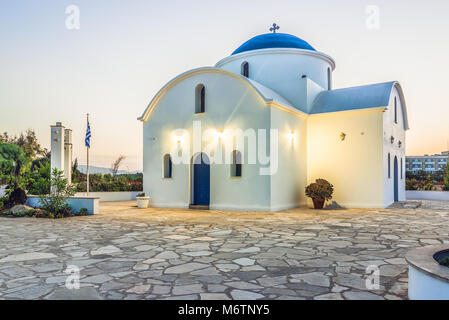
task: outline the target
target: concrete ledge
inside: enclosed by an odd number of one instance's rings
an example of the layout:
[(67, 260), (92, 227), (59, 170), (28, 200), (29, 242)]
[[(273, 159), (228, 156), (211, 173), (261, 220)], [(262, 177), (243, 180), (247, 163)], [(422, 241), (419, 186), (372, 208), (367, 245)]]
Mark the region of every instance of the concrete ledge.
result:
[[(87, 208), (87, 214), (91, 215), (99, 213), (99, 203), (100, 197), (89, 196), (81, 197), (74, 196), (67, 199), (67, 203), (74, 212), (79, 212), (83, 208)], [(26, 206), (27, 205), (34, 208), (39, 208), (41, 205), (40, 201), (39, 196), (29, 195), (26, 202)]]
[(447, 191), (413, 191), (409, 190), (411, 191), (406, 191), (406, 198), (409, 200), (436, 200), (449, 201), (449, 192)]
[[(100, 202), (114, 202), (136, 200), (137, 193), (138, 194), (143, 192), (141, 191), (120, 191), (118, 192), (89, 192), (89, 196), (98, 197)], [(86, 192), (79, 192), (75, 194), (75, 197), (84, 197), (88, 196)]]
[(434, 258), (435, 254), (440, 252), (449, 250), (449, 245), (441, 245), (427, 246), (415, 249), (408, 253), (405, 258), (409, 266), (409, 299), (414, 300), (449, 300), (449, 268), (441, 265)]

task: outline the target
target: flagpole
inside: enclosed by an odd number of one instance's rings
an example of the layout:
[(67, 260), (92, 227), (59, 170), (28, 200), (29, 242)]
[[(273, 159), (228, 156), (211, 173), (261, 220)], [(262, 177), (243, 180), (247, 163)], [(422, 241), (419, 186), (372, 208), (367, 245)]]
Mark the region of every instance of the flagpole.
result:
[[(86, 169), (87, 177), (87, 196), (89, 196), (89, 148), (90, 147), (86, 146), (87, 152), (87, 171)], [(87, 113), (87, 126), (89, 126), (89, 113)]]

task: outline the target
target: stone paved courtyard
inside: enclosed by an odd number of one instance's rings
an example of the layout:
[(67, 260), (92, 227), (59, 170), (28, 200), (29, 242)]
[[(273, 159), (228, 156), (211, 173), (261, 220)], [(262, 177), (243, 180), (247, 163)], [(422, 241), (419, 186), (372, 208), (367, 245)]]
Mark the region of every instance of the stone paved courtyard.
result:
[[(317, 211), (304, 208), (275, 213), (208, 211), (196, 211), (172, 209), (137, 209), (134, 202), (102, 203), (99, 215), (58, 220), (27, 218), (0, 218), (0, 299), (56, 299), (60, 298), (145, 299), (407, 299), (407, 267), (403, 257), (410, 248), (432, 244), (449, 243), (449, 202), (424, 202), (418, 208), (412, 203), (397, 206), (393, 209), (371, 210), (362, 209)], [(79, 266), (81, 290), (69, 290), (65, 288), (67, 276), (64, 272), (69, 265)], [(380, 268), (380, 290), (366, 290), (366, 268), (371, 264)]]

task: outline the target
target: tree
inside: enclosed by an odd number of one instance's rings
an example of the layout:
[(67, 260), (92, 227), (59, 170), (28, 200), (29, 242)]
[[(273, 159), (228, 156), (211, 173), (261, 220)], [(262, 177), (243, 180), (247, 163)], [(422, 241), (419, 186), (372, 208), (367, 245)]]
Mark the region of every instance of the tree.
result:
[(50, 184), (50, 161), (45, 158), (40, 158), (32, 162), (31, 171), (29, 174), (30, 178), (28, 184), (29, 188), (28, 190), (28, 194), (36, 195), (47, 194), (50, 192), (49, 186)]
[(22, 204), (26, 202), (26, 194), (27, 176), (26, 174), (29, 169), (30, 160), (19, 145), (0, 142), (0, 182), (4, 183), (8, 185), (9, 202), (10, 206), (17, 203)]
[(435, 189), (435, 187), (432, 180), (430, 175), (427, 175), (426, 179), (423, 183), (422, 186), (423, 190), (428, 191), (434, 191)]
[(22, 148), (26, 156), (33, 160), (39, 157), (48, 157), (48, 151), (40, 145), (37, 138), (34, 130), (28, 129), (25, 134), (21, 132), (19, 136), (10, 137), (7, 132), (0, 134), (0, 142), (12, 144), (15, 144)]
[(76, 157), (72, 164), (72, 182), (76, 181), (80, 176), (80, 172), (78, 168), (79, 168), (78, 160)]
[(115, 177), (116, 176), (120, 166), (122, 162), (126, 157), (124, 155), (120, 155), (111, 166), (111, 168), (110, 170), (113, 177)]
[(70, 210), (67, 205), (67, 199), (75, 194), (75, 187), (69, 184), (67, 179), (64, 176), (63, 171), (58, 170), (54, 168), (51, 175), (50, 184), (50, 194), (44, 195), (39, 195), (39, 200), (41, 204), (42, 209), (50, 213), (58, 215), (66, 216), (70, 214)]

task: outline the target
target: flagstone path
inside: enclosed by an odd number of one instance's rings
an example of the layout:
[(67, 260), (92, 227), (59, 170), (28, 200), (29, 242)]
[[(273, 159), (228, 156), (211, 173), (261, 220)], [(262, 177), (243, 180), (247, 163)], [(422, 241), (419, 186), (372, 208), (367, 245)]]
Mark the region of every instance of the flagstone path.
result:
[[(449, 202), (423, 201), (421, 207), (410, 203), (389, 209), (313, 210), (302, 208), (276, 213), (252, 212), (200, 211), (174, 209), (136, 209), (133, 202), (101, 203), (100, 215), (56, 220), (28, 218), (0, 218), (0, 299), (288, 299), (407, 299), (407, 267), (403, 256), (411, 248), (432, 244), (449, 243)], [(366, 283), (372, 284), (370, 276), (377, 267), (380, 273), (380, 287), (367, 289)], [(76, 276), (79, 268), (80, 289), (69, 290), (64, 285)]]

